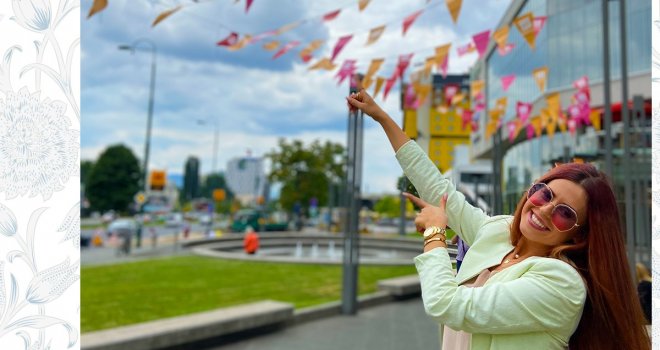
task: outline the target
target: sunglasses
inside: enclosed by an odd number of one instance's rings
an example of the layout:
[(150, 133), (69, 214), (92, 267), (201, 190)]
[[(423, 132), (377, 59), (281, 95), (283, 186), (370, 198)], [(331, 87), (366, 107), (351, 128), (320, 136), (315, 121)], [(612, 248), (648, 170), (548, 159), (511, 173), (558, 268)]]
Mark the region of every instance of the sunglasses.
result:
[(556, 205), (551, 203), (554, 197), (552, 190), (545, 183), (536, 183), (531, 186), (527, 192), (527, 198), (534, 206), (539, 207), (543, 206), (549, 203), (553, 205), (554, 207), (551, 214), (551, 220), (556, 229), (561, 232), (567, 231), (578, 226), (578, 217), (576, 211), (566, 204), (558, 204)]

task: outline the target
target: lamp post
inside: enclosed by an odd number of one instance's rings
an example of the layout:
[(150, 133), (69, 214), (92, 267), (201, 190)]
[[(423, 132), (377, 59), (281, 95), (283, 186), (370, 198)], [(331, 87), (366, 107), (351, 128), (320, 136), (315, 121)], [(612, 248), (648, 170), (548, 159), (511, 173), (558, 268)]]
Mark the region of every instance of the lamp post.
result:
[[(215, 130), (213, 146), (213, 150), (212, 169), (211, 174), (215, 174), (217, 171), (217, 156), (218, 152), (219, 132), (219, 124), (217, 119), (216, 117), (214, 125), (215, 129)], [(200, 125), (206, 125), (207, 121), (202, 119), (198, 119), (197, 122)]]
[(133, 54), (140, 44), (145, 44), (152, 53), (150, 87), (148, 107), (148, 113), (146, 135), (144, 158), (143, 167), (145, 173), (143, 180), (143, 189), (146, 194), (148, 191), (148, 165), (150, 150), (150, 144), (152, 124), (153, 114), (156, 67), (156, 54), (157, 50), (154, 42), (148, 39), (141, 38), (134, 41), (133, 45), (121, 45), (117, 48), (120, 50), (128, 50)]

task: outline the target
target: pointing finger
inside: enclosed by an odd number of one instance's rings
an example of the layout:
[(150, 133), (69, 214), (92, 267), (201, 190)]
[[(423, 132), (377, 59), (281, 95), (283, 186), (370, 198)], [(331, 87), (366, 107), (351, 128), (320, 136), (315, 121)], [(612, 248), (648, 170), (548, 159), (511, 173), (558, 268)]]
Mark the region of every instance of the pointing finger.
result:
[(426, 208), (424, 207), (428, 206), (428, 203), (423, 200), (422, 199), (411, 194), (406, 192), (403, 192), (403, 195), (407, 198), (414, 204), (421, 208)]

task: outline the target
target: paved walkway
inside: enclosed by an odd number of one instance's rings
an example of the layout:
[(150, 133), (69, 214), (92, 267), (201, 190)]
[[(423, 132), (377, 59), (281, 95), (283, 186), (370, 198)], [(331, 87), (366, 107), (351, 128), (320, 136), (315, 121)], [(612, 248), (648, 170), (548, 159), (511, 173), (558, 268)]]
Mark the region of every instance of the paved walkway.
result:
[(377, 350), (426, 350), (439, 348), (438, 333), (438, 326), (425, 314), (420, 297), (408, 300), (388, 303), (383, 305), (366, 308), (359, 310), (356, 316), (335, 316), (281, 329), (218, 346), (206, 348), (205, 350), (301, 350), (305, 349), (318, 350), (352, 349)]

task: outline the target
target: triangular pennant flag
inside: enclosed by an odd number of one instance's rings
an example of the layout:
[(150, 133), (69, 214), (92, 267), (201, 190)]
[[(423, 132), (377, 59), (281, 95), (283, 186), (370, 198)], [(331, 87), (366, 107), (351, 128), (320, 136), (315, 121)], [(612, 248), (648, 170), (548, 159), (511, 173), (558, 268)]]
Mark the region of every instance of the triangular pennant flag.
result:
[(570, 118), (567, 123), (568, 125), (569, 133), (573, 136), (575, 135), (577, 127), (577, 120), (572, 118)]
[(384, 59), (380, 58), (378, 59), (374, 59), (371, 61), (366, 73), (365, 76), (373, 76), (380, 68), (384, 61)]
[(516, 78), (515, 74), (510, 74), (512, 75), (508, 75), (501, 78), (502, 89), (506, 92), (509, 88), (515, 79)]
[(596, 130), (601, 130), (601, 126), (600, 111), (598, 110), (594, 110), (590, 112), (589, 117), (591, 123)]
[(516, 136), (517, 136), (516, 132), (518, 128), (517, 125), (517, 123), (513, 121), (511, 121), (507, 123), (508, 137), (509, 143), (512, 143)]
[(382, 24), (382, 26), (377, 27), (370, 30), (368, 38), (366, 43), (365, 46), (367, 46), (372, 44), (380, 38), (384, 31), (386, 26)]
[(87, 17), (88, 19), (95, 14), (99, 12), (100, 12), (106, 8), (108, 4), (108, 0), (94, 0)]
[(332, 63), (329, 58), (325, 57), (324, 57), (308, 68), (308, 70), (324, 69), (325, 70), (333, 70), (336, 66), (337, 65)]
[(325, 22), (327, 22), (335, 19), (340, 14), (341, 10), (342, 9), (339, 9), (328, 13), (323, 16), (322, 20)]
[(566, 132), (567, 128), (567, 119), (563, 112), (559, 111), (557, 122), (557, 124), (561, 132)]
[(272, 59), (276, 59), (278, 58), (294, 47), (298, 46), (301, 43), (298, 41), (292, 41), (283, 46), (278, 52), (276, 52), (272, 58)]
[(544, 66), (533, 70), (533, 76), (541, 92), (545, 92), (546, 83), (548, 72), (548, 66)]
[(481, 111), (485, 110), (485, 104), (481, 103), (477, 103), (474, 108), (475, 113), (477, 113)]
[(547, 18), (546, 16), (537, 16), (539, 17), (534, 17), (533, 21), (534, 35), (537, 36), (544, 26), (545, 23)]
[(496, 102), (495, 111), (499, 113), (500, 114), (506, 113), (508, 98), (506, 97), (507, 96), (499, 98)]
[(263, 48), (269, 51), (270, 51), (274, 50), (278, 48), (280, 44), (280, 42), (275, 40), (267, 43), (263, 45)]
[(486, 30), (473, 36), (473, 40), (477, 51), (479, 55), (479, 58), (481, 58), (487, 49), (490, 37), (490, 30)]
[(531, 123), (526, 125), (526, 135), (528, 140), (533, 138), (534, 136), (535, 131), (534, 128)]
[(296, 22), (295, 22), (287, 24), (275, 30), (275, 35), (280, 35), (293, 29), (299, 26), (302, 22), (300, 21)]
[(347, 77), (352, 76), (355, 72), (357, 68), (355, 64), (356, 64), (356, 60), (352, 59), (349, 59), (345, 60), (341, 67), (335, 76), (339, 78), (338, 83), (338, 85), (346, 79)]
[(252, 38), (250, 43), (254, 43), (259, 41), (265, 38), (272, 36), (278, 35), (278, 31), (276, 30), (272, 30), (258, 34)]
[(523, 124), (526, 123), (531, 113), (532, 109), (532, 104), (518, 101), (516, 107), (516, 114)]
[(363, 11), (367, 6), (369, 4), (370, 0), (360, 0), (358, 1), (359, 11)]
[(402, 34), (404, 37), (407, 31), (416, 19), (422, 14), (423, 10), (419, 10), (405, 18), (403, 22), (403, 29)]
[(301, 49), (300, 55), (301, 59), (306, 63), (312, 58), (312, 52), (316, 50), (322, 45), (323, 41), (324, 40), (318, 39), (317, 39), (308, 44), (302, 51)]
[(385, 88), (383, 94), (383, 100), (387, 100), (386, 99), (389, 93), (396, 81), (396, 75), (386, 80)]
[(574, 81), (573, 86), (577, 89), (581, 91), (589, 91), (589, 80), (587, 75), (583, 76)]
[(545, 115), (547, 120), (546, 127), (547, 133), (548, 135), (551, 140), (554, 135), (557, 125), (556, 120), (553, 120), (547, 108), (543, 108), (545, 109), (541, 110), (542, 116)]
[(551, 120), (551, 118), (547, 110), (547, 108), (543, 108), (542, 110), (541, 108), (540, 115), (541, 123), (542, 127), (547, 127), (549, 124)]
[(559, 119), (559, 117), (561, 109), (561, 104), (560, 97), (559, 93), (552, 93), (546, 97), (546, 101), (551, 118), (552, 117), (553, 121), (557, 122)]
[(452, 100), (459, 90), (459, 87), (455, 85), (445, 85), (444, 90), (445, 103), (447, 104), (451, 103)]
[(416, 93), (417, 93), (417, 99), (420, 104), (424, 103), (424, 102), (428, 96), (431, 90), (431, 85), (427, 84), (418, 84), (414, 85)]
[(470, 88), (471, 96), (473, 99), (482, 91), (485, 84), (484, 80), (473, 80), (470, 84)]
[(352, 39), (353, 35), (352, 34), (339, 38), (338, 42), (336, 43), (331, 57), (331, 61), (335, 61), (334, 60), (348, 42)]
[(377, 77), (376, 79), (376, 83), (373, 95), (374, 99), (380, 91), (385, 81), (385, 78), (381, 77)]
[(462, 2), (462, 0), (445, 0), (446, 4), (447, 7), (451, 15), (452, 19), (454, 23), (457, 23), (458, 17), (460, 13)]
[(535, 38), (533, 22), (533, 16), (531, 12), (525, 14), (514, 19), (514, 23), (517, 28), (521, 34), (525, 39), (531, 48), (534, 49), (535, 47)]
[(468, 126), (469, 126), (472, 120), (473, 113), (472, 111), (468, 109), (464, 109), (462, 112), (461, 116), (462, 118), (462, 129), (464, 129)]
[(362, 80), (361, 84), (363, 89), (367, 90), (370, 87), (374, 80), (373, 79), (371, 76), (365, 76)]
[(451, 105), (455, 105), (460, 103), (464, 100), (465, 96), (465, 95), (461, 93), (457, 93), (451, 100)]
[(254, 0), (246, 0), (246, 5), (245, 12), (247, 13), (252, 5), (253, 1)]
[(444, 78), (447, 74), (448, 66), (449, 52), (451, 47), (451, 43), (435, 47), (435, 63), (437, 68), (441, 73)]
[(542, 131), (543, 129), (541, 120), (539, 116), (536, 116), (532, 118), (530, 123), (531, 123), (534, 129), (536, 137), (540, 137), (542, 135)]
[(508, 40), (509, 31), (509, 27), (510, 26), (506, 25), (496, 30), (493, 34), (493, 39), (497, 44), (500, 49), (502, 49), (507, 46), (506, 45)]
[(457, 47), (457, 53), (459, 57), (463, 57), (462, 56), (475, 51), (476, 49), (474, 42), (469, 42), (469, 43), (462, 46)]
[(408, 84), (404, 95), (404, 107), (405, 109), (409, 109), (414, 108), (414, 107), (416, 100), (416, 95), (412, 84)]
[(180, 10), (183, 7), (180, 5), (174, 8), (163, 12), (159, 14), (152, 24), (152, 27), (154, 27), (159, 23), (174, 13)]
[(409, 65), (411, 61), (414, 54), (415, 53), (409, 53), (411, 54), (400, 55), (399, 58), (396, 69), (395, 70), (395, 74), (397, 78), (402, 79), (404, 73), (406, 69)]
[(232, 46), (238, 43), (238, 37), (239, 37), (238, 33), (234, 32), (230, 34), (224, 39), (216, 43), (218, 44), (215, 45), (222, 46), (228, 46), (226, 47)]
[(515, 47), (515, 44), (513, 43), (509, 43), (504, 46), (505, 47), (499, 47), (498, 45), (498, 49), (497, 49), (500, 56), (505, 56), (511, 52), (512, 52)]
[(228, 47), (226, 48), (231, 51), (236, 51), (243, 48), (244, 47), (251, 41), (251, 35), (247, 34), (245, 36), (236, 43), (235, 44)]

